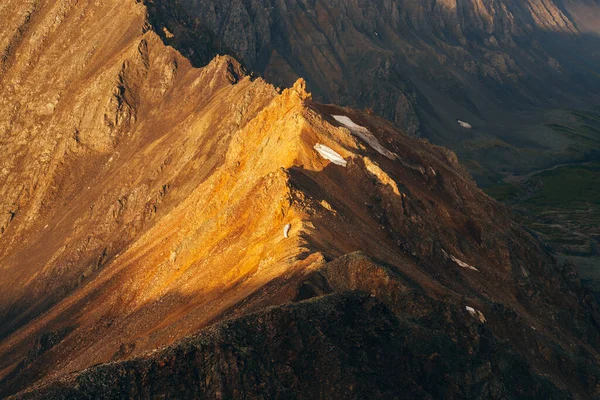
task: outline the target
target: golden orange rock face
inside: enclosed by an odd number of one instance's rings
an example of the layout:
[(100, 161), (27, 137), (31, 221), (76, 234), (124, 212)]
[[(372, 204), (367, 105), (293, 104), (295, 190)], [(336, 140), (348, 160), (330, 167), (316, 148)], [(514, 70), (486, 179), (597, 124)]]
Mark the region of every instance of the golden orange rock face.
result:
[[(371, 292), (400, 314), (399, 298), (418, 287), (426, 297), (464, 306), (465, 301), (485, 314), (490, 329), (503, 339), (514, 337), (517, 327), (505, 328), (500, 310), (510, 309), (521, 326), (535, 326), (524, 335), (548, 343), (560, 342), (587, 349), (596, 361), (599, 333), (588, 322), (598, 313), (535, 240), (513, 223), (508, 212), (477, 189), (452, 152), (401, 133), (385, 121), (358, 111), (313, 103), (302, 79), (282, 92), (259, 78), (251, 79), (234, 59), (222, 55), (198, 70), (148, 28), (144, 6), (133, 1), (34, 2), (29, 6), (10, 0), (0, 5), (0, 20), (7, 28), (0, 32), (0, 138), (3, 154), (0, 163), (0, 378), (3, 393), (14, 393), (38, 381), (46, 381), (100, 363), (124, 359), (171, 343), (218, 321), (301, 298), (307, 284), (317, 292), (356, 290)], [(334, 116), (345, 116), (369, 135), (371, 144)], [(337, 166), (314, 149), (319, 146), (345, 162)], [(365, 258), (347, 260), (344, 256), (360, 250)], [(329, 282), (327, 289), (318, 285), (317, 273)], [(558, 306), (551, 299), (565, 287)], [(549, 361), (540, 356), (534, 360), (542, 366)]]

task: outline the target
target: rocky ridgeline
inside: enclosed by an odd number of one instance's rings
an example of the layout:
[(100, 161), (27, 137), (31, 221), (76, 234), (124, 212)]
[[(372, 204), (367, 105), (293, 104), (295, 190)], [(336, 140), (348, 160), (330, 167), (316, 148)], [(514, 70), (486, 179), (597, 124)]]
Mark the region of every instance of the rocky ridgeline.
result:
[(175, 44), (187, 32), (176, 7), (169, 10), (159, 1), (148, 8), (135, 1), (23, 3), (11, 0), (0, 8), (0, 20), (8, 27), (0, 35), (4, 55), (1, 79), (0, 139), (7, 154), (0, 161), (0, 209), (3, 213), (0, 254), (0, 394), (39, 398), (94, 397), (101, 391), (110, 397), (240, 397), (314, 397), (315, 392), (357, 399), (368, 394), (469, 398), (584, 398), (598, 396), (600, 318), (595, 300), (582, 288), (571, 264), (560, 265), (526, 232), (513, 222), (510, 212), (480, 191), (452, 152), (409, 135), (373, 113), (315, 102), (302, 79), (283, 91), (250, 74), (231, 56), (211, 57), (222, 43), (214, 42), (188, 56), (212, 60), (200, 68), (162, 41)]

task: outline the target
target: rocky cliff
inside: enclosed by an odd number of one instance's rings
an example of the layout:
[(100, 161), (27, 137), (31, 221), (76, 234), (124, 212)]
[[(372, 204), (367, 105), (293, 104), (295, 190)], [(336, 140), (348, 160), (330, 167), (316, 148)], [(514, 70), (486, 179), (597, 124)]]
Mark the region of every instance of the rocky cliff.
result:
[[(234, 58), (219, 55), (199, 69), (167, 43), (177, 30), (156, 24), (178, 12), (174, 7), (167, 15), (136, 1), (63, 2), (8, 2), (0, 6), (2, 65), (0, 80), (0, 137), (5, 155), (0, 160), (0, 226), (0, 394), (37, 398), (94, 397), (101, 391), (109, 397), (307, 397), (330, 394), (353, 399), (375, 392), (384, 397), (409, 395), (457, 398), (590, 398), (598, 395), (600, 319), (595, 301), (582, 287), (571, 264), (558, 265), (531, 236), (514, 223), (509, 212), (480, 191), (452, 152), (401, 132), (394, 124), (366, 112), (315, 102), (301, 79), (284, 91), (248, 73)], [(208, 42), (199, 56), (210, 58), (217, 47)]]

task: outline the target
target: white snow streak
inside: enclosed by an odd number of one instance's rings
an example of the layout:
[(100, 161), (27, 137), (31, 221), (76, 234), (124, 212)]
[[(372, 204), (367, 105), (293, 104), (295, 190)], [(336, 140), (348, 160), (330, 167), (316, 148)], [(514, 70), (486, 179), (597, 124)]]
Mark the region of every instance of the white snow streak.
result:
[(468, 129), (472, 129), (472, 125), (467, 122), (461, 121), (462, 120), (457, 120), (458, 124), (463, 128)]
[(363, 140), (371, 146), (375, 150), (389, 159), (394, 160), (397, 158), (396, 154), (391, 152), (381, 145), (377, 139), (368, 129), (353, 122), (349, 117), (341, 115), (332, 115), (333, 118), (347, 128), (354, 134)]
[(289, 233), (291, 228), (291, 224), (289, 223), (284, 226), (283, 234), (284, 232), (284, 238), (289, 238)]
[(450, 254), (449, 254), (444, 250), (442, 250), (445, 256), (448, 257), (454, 262), (461, 267), (467, 269), (473, 270), (479, 272), (479, 270), (475, 267), (469, 264), (464, 262), (456, 257)]
[(313, 147), (322, 157), (328, 160), (337, 165), (341, 166), (346, 167), (347, 161), (339, 154), (332, 149), (322, 144), (318, 143)]

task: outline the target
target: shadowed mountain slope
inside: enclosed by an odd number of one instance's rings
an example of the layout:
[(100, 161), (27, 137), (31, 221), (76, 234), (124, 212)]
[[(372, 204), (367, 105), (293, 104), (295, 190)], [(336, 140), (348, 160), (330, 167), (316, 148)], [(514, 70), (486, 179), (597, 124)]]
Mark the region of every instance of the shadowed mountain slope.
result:
[[(229, 0), (224, 2), (189, 0), (155, 0), (150, 2), (155, 28), (165, 40), (203, 66), (207, 41), (189, 40), (192, 35), (201, 34), (218, 50), (232, 55), (274, 84), (289, 86), (301, 75), (318, 101), (373, 109), (409, 134), (418, 134), (455, 150), (480, 182), (490, 184), (492, 173), (521, 172), (569, 161), (585, 160), (599, 153), (597, 130), (589, 137), (574, 136), (553, 130), (548, 124), (565, 122), (574, 119), (562, 109), (571, 107), (584, 109), (600, 103), (597, 93), (600, 88), (600, 39), (597, 19), (600, 15), (600, 3), (596, 0), (537, 0), (517, 1), (427, 0), (359, 1), (325, 0), (292, 2), (279, 0)], [(457, 120), (467, 121), (475, 128), (469, 131), (459, 126)]]
[[(530, 373), (526, 362), (471, 319), (456, 310), (448, 311), (452, 316), (450, 321), (437, 320), (447, 331), (431, 326), (430, 320), (399, 318), (374, 297), (349, 292), (342, 294), (321, 297), (313, 301), (273, 308), (212, 327), (200, 335), (154, 353), (127, 361), (96, 366), (16, 397), (21, 399), (108, 398), (152, 398), (161, 397), (184, 398), (247, 398), (251, 399), (291, 397), (301, 399), (328, 398), (469, 398), (569, 398), (569, 393), (558, 389), (544, 377)], [(457, 344), (446, 332), (453, 331), (462, 337)]]

